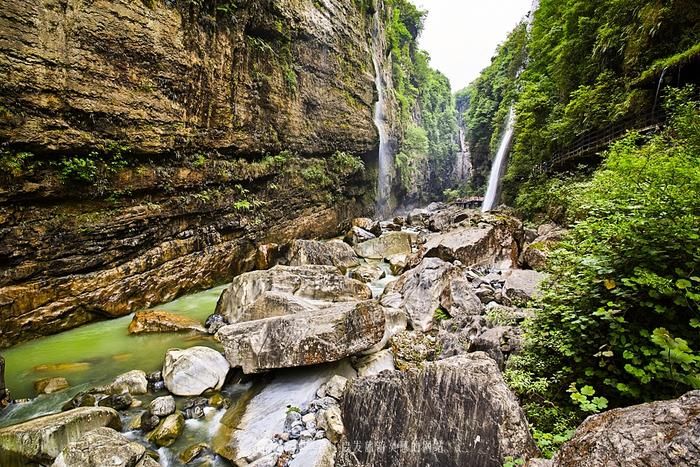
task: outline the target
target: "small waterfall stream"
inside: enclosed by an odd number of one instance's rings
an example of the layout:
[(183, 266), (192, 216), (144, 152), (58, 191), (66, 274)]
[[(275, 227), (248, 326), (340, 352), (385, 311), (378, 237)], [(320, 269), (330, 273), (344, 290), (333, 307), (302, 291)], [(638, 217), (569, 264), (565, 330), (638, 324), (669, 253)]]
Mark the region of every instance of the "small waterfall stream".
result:
[(380, 39), (380, 30), (381, 20), (378, 9), (374, 17), (373, 39), (372, 44), (373, 52), (372, 56), (375, 70), (375, 83), (378, 95), (378, 99), (375, 104), (374, 115), (374, 122), (378, 130), (380, 142), (378, 156), (378, 168), (379, 172), (377, 190), (376, 210), (379, 217), (384, 218), (390, 216), (390, 208), (389, 204), (391, 191), (393, 161), (386, 119), (385, 104), (385, 90), (381, 70), (381, 54), (383, 49)]
[(482, 207), (482, 212), (492, 211), (496, 206), (500, 196), (501, 180), (505, 171), (507, 156), (511, 146), (514, 131), (515, 117), (515, 108), (511, 106), (505, 128), (498, 151), (494, 160), (491, 171), (487, 190)]

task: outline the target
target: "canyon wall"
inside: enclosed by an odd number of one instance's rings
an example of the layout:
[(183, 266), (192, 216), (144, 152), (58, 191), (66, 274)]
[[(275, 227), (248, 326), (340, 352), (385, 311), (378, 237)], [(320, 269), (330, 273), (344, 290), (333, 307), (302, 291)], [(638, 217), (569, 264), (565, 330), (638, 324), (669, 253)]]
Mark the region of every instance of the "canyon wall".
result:
[(0, 348), (107, 317), (117, 317), (230, 279), (236, 274), (255, 267), (261, 244), (282, 243), (296, 237), (326, 237), (340, 233), (345, 220), (373, 209), (378, 135), (371, 116), (376, 95), (370, 47), (374, 7), (359, 0), (265, 0), (243, 1), (185, 0), (0, 0), (0, 259)]

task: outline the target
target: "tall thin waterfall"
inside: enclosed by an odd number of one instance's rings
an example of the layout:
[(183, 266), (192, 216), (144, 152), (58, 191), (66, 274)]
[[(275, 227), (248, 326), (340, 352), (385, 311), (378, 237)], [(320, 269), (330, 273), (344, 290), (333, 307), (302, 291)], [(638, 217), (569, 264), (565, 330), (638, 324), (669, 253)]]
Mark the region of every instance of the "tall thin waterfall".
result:
[(378, 100), (375, 105), (374, 114), (374, 122), (378, 130), (380, 140), (378, 158), (378, 164), (379, 174), (378, 178), (376, 208), (379, 215), (383, 217), (390, 215), (390, 206), (389, 206), (391, 190), (393, 161), (393, 156), (389, 139), (389, 134), (387, 126), (385, 108), (385, 91), (380, 64), (383, 47), (382, 48), (380, 37), (380, 24), (379, 8), (374, 17), (373, 44), (373, 59), (375, 71), (375, 83), (378, 94)]
[(488, 187), (482, 207), (482, 212), (492, 211), (496, 206), (500, 197), (501, 179), (505, 171), (508, 151), (509, 152), (513, 137), (515, 120), (515, 111), (513, 106), (511, 106), (505, 128), (498, 151), (491, 170)]

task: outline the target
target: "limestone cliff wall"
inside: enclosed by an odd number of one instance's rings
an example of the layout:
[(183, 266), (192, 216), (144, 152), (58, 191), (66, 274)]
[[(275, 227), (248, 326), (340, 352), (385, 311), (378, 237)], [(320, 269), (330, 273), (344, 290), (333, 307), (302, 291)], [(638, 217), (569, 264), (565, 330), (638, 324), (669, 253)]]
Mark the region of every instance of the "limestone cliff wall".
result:
[[(41, 335), (51, 334), (98, 319), (117, 316), (225, 281), (255, 266), (258, 245), (301, 237), (332, 236), (347, 218), (366, 212), (373, 206), (374, 177), (373, 160), (378, 143), (372, 115), (376, 95), (371, 54), (372, 8), (362, 1), (336, 0), (0, 0), (0, 261), (0, 348)], [(362, 170), (341, 157), (331, 157), (338, 150), (364, 157), (368, 169)]]

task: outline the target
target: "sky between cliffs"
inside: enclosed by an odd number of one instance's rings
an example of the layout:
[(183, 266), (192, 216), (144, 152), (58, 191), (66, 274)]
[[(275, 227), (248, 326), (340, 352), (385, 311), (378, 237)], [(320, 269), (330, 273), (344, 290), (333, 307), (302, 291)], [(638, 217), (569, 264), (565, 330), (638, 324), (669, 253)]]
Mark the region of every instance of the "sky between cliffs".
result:
[(412, 0), (418, 7), (428, 11), (428, 15), (419, 45), (431, 55), (431, 66), (443, 72), (449, 78), (454, 92), (461, 89), (474, 80), (484, 68), (490, 64), (491, 57), (495, 55), (496, 47), (505, 40), (507, 35), (529, 11), (533, 0)]

